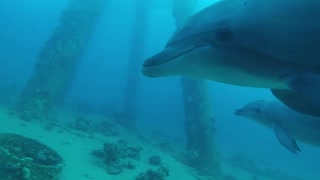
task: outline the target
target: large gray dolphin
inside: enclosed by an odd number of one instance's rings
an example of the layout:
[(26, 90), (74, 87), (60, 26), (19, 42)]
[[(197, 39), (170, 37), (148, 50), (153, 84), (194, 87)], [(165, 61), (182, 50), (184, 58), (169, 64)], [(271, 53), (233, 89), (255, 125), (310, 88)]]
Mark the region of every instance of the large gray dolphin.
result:
[(290, 109), (279, 101), (258, 100), (250, 103), (241, 108), (236, 110), (234, 114), (245, 117), (260, 123), (268, 127), (273, 128), (275, 134), (280, 143), (286, 148), (290, 151), (294, 153), (301, 151), (296, 142), (296, 139), (309, 144), (317, 146), (320, 146), (320, 118), (299, 113)]
[(162, 52), (144, 61), (142, 72), (147, 76), (154, 77), (181, 75), (193, 76), (236, 85), (266, 88), (270, 88), (275, 96), (289, 107), (303, 113), (320, 116), (320, 79), (320, 1), (302, 0), (279, 0), (275, 1), (265, 0), (221, 0), (190, 17), (173, 35)]

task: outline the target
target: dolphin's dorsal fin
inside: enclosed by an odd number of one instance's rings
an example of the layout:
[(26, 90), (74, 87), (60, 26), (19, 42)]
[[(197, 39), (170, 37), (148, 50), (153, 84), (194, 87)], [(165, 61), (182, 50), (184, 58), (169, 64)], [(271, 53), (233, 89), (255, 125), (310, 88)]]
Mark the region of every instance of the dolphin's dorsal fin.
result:
[(284, 129), (279, 126), (275, 125), (273, 129), (276, 136), (281, 145), (282, 145), (291, 152), (295, 154), (298, 154), (296, 153), (301, 152), (301, 150), (297, 144), (296, 140), (292, 138), (290, 134)]

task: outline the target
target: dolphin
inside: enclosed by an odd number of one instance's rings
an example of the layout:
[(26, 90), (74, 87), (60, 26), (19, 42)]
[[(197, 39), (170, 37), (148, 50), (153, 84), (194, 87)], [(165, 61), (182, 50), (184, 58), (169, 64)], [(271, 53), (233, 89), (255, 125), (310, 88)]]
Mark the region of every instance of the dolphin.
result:
[(320, 116), (320, 79), (320, 1), (292, 0), (279, 0), (270, 2), (270, 0), (222, 0), (200, 11), (189, 18), (177, 29), (161, 52), (147, 59), (143, 64), (142, 73), (150, 77), (157, 77), (181, 75), (197, 77), (230, 84), (250, 87), (269, 88), (276, 97), (290, 108), (309, 115)]
[(258, 100), (247, 104), (243, 107), (235, 111), (236, 115), (248, 118), (268, 127), (272, 128), (279, 142), (287, 149), (291, 152), (296, 154), (302, 150), (299, 147), (296, 142), (296, 140), (316, 146), (320, 146), (320, 118), (318, 117), (303, 114), (290, 109), (286, 106), (280, 102), (275, 100)]

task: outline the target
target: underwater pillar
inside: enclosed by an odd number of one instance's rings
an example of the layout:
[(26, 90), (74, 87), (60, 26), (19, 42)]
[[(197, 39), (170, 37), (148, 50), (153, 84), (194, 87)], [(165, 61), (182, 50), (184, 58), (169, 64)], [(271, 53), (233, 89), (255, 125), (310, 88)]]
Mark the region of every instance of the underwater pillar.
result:
[(68, 86), (74, 75), (76, 69), (87, 46), (92, 33), (96, 25), (104, 10), (106, 0), (70, 0), (67, 8), (62, 13), (57, 27), (56, 27), (44, 46), (40, 51), (37, 62), (36, 62), (33, 74), (22, 91), (20, 99), (17, 106), (17, 113), (20, 118), (25, 120), (40, 119), (46, 118), (55, 104), (63, 98), (67, 90)]
[(220, 162), (219, 155), (215, 139), (214, 118), (212, 112), (212, 105), (210, 99), (211, 99), (209, 94), (208, 85), (205, 80), (189, 78), (190, 77), (182, 77), (181, 80), (183, 93), (183, 97), (185, 112), (185, 130), (187, 137), (187, 162), (199, 171), (209, 176), (214, 176), (212, 177), (218, 178), (222, 175), (219, 160)]
[(145, 55), (145, 42), (147, 29), (148, 25), (149, 9), (148, 5), (150, 0), (137, 0), (136, 3), (135, 18), (133, 24), (132, 34), (131, 39), (131, 50), (130, 48), (128, 67), (126, 79), (126, 86), (125, 91), (123, 112), (126, 118), (124, 119), (119, 119), (118, 123), (130, 129), (134, 128), (135, 120), (137, 109), (137, 105), (139, 93), (140, 81), (140, 76), (141, 66), (141, 60), (143, 60)]
[[(222, 174), (219, 161), (219, 156), (215, 139), (214, 128), (214, 120), (212, 112), (212, 105), (210, 99), (208, 86), (206, 80), (186, 77), (182, 77), (181, 80), (185, 113), (185, 130), (187, 137), (187, 148), (188, 152), (186, 157), (189, 164), (200, 172), (215, 178), (221, 178)], [(173, 9), (173, 15), (176, 20), (176, 25), (179, 26), (186, 19), (195, 12), (197, 1), (195, 0), (174, 0)]]

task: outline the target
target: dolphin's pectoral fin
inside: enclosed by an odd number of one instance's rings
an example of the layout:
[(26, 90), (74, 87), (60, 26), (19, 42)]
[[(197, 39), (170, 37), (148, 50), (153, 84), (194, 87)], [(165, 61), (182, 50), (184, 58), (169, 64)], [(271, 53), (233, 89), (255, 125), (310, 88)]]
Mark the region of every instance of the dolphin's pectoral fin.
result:
[(277, 89), (271, 89), (273, 95), (279, 100), (287, 106), (292, 109), (296, 111), (301, 113), (310, 115), (315, 116), (320, 116), (320, 107), (312, 103), (307, 99), (299, 93), (293, 90)]
[(299, 73), (301, 74), (296, 74), (284, 77), (284, 78), (280, 79), (285, 82), (290, 88), (298, 93), (307, 100), (311, 103), (320, 108), (320, 75), (316, 74), (308, 73)]
[(296, 153), (301, 152), (301, 150), (297, 144), (295, 139), (292, 138), (288, 132), (284, 129), (278, 126), (275, 126), (273, 129), (276, 136), (281, 145), (282, 145), (291, 152), (295, 154), (298, 154)]

